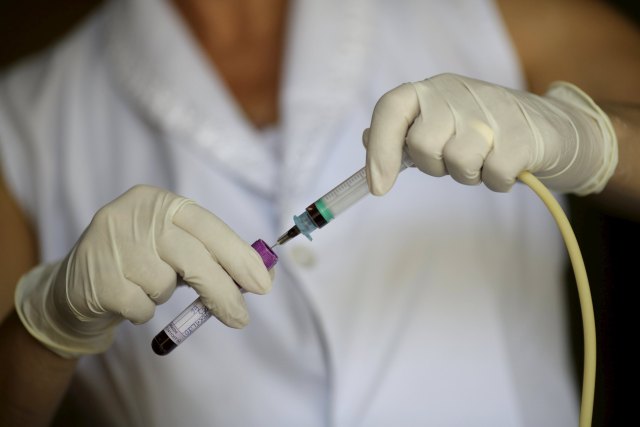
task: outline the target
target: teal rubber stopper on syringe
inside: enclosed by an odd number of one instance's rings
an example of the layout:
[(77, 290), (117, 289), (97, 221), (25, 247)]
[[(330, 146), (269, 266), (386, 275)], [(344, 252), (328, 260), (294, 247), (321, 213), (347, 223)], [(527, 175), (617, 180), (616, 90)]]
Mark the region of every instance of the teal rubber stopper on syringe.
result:
[(326, 221), (327, 223), (334, 219), (334, 216), (330, 209), (327, 207), (323, 199), (321, 198), (315, 202), (315, 205), (318, 211)]
[[(332, 220), (334, 216), (330, 209), (326, 206), (323, 200), (320, 199), (306, 209), (302, 214), (293, 217), (294, 222), (299, 232), (312, 241), (311, 232), (321, 227)], [(316, 214), (320, 214), (323, 219), (319, 222)], [(310, 212), (314, 212), (316, 218), (315, 222)]]

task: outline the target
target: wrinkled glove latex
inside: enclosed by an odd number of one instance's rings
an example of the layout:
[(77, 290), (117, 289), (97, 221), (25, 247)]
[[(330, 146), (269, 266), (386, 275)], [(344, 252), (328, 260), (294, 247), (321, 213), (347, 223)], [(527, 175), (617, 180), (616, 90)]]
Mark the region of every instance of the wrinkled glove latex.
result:
[(601, 191), (613, 173), (617, 163), (617, 140), (608, 116), (582, 91), (569, 83), (560, 82), (553, 84), (543, 97), (452, 74), (443, 74), (420, 82), (403, 84), (387, 93), (379, 100), (374, 110), (370, 129), (366, 130), (363, 137), (367, 150), (367, 175), (372, 193), (378, 195), (386, 193), (394, 183), (398, 173), (402, 152), (405, 146), (412, 160), (419, 169), (432, 176), (451, 175), (453, 179), (464, 184), (476, 184), (482, 182), (492, 190), (504, 192), (509, 190), (520, 172), (527, 170), (535, 175), (552, 190), (583, 195)]
[(38, 266), (21, 278), (16, 291), (16, 308), (25, 327), (36, 339), (63, 357), (73, 357), (105, 351), (112, 343), (115, 327), (125, 318), (136, 324), (146, 322), (153, 316), (156, 305), (165, 302), (175, 290), (178, 275), (194, 288), (213, 315), (229, 326), (239, 328), (249, 322), (244, 300), (236, 283), (247, 291), (262, 294), (271, 288), (271, 277), (257, 253), (217, 217), (192, 201), (155, 187), (136, 186), (99, 210), (75, 246), (63, 261)]

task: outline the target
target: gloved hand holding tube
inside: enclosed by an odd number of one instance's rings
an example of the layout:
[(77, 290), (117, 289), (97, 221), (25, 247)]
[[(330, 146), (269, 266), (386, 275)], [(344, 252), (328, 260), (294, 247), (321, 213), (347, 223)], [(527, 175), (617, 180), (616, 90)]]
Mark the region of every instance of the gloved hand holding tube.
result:
[(477, 184), (481, 182), (494, 191), (506, 192), (511, 188), (520, 172), (527, 170), (535, 175), (552, 190), (583, 195), (600, 192), (612, 176), (617, 164), (618, 154), (616, 137), (608, 116), (580, 89), (568, 83), (560, 82), (553, 84), (544, 96), (509, 89), (489, 83), (452, 74), (442, 74), (420, 82), (404, 84), (386, 93), (378, 102), (373, 112), (370, 130), (366, 130), (363, 137), (367, 150), (367, 175), (372, 193), (378, 195), (386, 193), (393, 185), (397, 176), (404, 146), (417, 167), (431, 176), (451, 175), (454, 180), (464, 184)]
[(156, 305), (167, 301), (174, 291), (179, 276), (193, 288), (213, 315), (229, 327), (240, 328), (248, 323), (248, 315), (243, 297), (236, 283), (249, 292), (264, 294), (271, 289), (271, 277), (257, 252), (241, 239), (217, 217), (192, 201), (155, 187), (136, 186), (99, 210), (72, 250), (63, 261), (38, 266), (22, 277), (16, 291), (15, 303), (20, 319), (30, 334), (53, 351), (67, 358), (106, 351), (112, 342), (116, 326), (125, 318), (136, 324), (152, 319)]

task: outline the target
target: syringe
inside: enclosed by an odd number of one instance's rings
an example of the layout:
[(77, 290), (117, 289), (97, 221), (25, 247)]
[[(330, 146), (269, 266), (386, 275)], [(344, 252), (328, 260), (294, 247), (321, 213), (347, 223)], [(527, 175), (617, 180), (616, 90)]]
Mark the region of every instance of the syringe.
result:
[[(295, 225), (277, 239), (277, 243), (270, 247), (262, 240), (255, 241), (252, 245), (262, 258), (268, 270), (277, 263), (278, 257), (272, 249), (278, 245), (282, 245), (301, 233), (311, 240), (311, 232), (326, 225), (337, 216), (369, 193), (366, 177), (366, 169), (362, 168), (306, 208), (304, 212), (294, 217)], [(211, 314), (200, 298), (198, 298), (155, 336), (152, 342), (152, 348), (157, 355), (166, 355), (172, 351), (187, 338), (207, 320), (211, 317)], [(400, 171), (415, 165), (404, 151), (400, 167)]]
[[(310, 234), (315, 230), (323, 227), (341, 213), (361, 199), (369, 193), (366, 177), (366, 168), (363, 167), (306, 208), (304, 212), (299, 215), (293, 217), (295, 225), (277, 239), (277, 244), (281, 245), (300, 234), (302, 234), (312, 241)], [(400, 171), (415, 165), (404, 151), (400, 167)]]

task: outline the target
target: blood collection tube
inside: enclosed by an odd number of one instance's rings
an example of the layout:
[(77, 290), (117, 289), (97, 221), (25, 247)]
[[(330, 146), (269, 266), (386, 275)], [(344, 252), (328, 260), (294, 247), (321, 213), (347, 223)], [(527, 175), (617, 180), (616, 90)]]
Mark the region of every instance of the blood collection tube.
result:
[[(154, 352), (159, 355), (167, 355), (185, 340), (207, 320), (212, 316), (211, 313), (203, 303), (200, 298), (198, 298), (175, 318), (160, 332), (153, 338), (151, 346)], [(269, 246), (263, 240), (259, 239), (251, 245), (258, 253), (261, 257), (267, 269), (271, 269), (278, 262), (278, 257)]]

